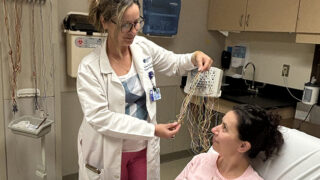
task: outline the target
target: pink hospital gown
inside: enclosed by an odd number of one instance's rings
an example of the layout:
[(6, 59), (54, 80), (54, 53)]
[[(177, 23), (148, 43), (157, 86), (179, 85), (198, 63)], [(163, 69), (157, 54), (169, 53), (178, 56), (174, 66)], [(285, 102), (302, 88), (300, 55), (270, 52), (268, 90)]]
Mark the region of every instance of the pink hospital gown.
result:
[[(175, 180), (228, 180), (222, 176), (219, 171), (216, 164), (217, 159), (219, 155), (220, 154), (214, 153), (203, 153), (194, 157), (187, 165), (184, 169)], [(246, 170), (240, 177), (239, 177), (232, 180), (263, 180), (253, 168), (249, 165), (249, 166)]]

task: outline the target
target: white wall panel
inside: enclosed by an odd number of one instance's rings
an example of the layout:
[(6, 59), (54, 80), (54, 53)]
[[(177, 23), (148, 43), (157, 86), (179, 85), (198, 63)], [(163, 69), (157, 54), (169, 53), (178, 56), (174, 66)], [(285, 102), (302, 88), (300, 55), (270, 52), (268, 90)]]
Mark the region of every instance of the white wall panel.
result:
[[(288, 87), (302, 90), (304, 87), (304, 83), (310, 81), (314, 51), (314, 44), (299, 44), (295, 43), (295, 35), (287, 33), (266, 33), (242, 32), (240, 33), (231, 33), (226, 42), (226, 46), (242, 45), (246, 45), (248, 49), (246, 60), (254, 63), (256, 67), (255, 80), (257, 81), (280, 86), (285, 86), (282, 76), (281, 77), (283, 63), (290, 65), (289, 75), (287, 79)], [(248, 67), (248, 72), (245, 78), (251, 80), (252, 76), (250, 72), (252, 72), (251, 67)]]

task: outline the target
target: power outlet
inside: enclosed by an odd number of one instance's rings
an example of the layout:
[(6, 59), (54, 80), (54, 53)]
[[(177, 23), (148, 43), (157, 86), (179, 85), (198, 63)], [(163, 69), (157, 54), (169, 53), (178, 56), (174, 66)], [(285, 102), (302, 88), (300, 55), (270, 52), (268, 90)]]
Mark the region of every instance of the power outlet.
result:
[(290, 65), (284, 64), (282, 70), (282, 76), (287, 77), (288, 77), (289, 73)]

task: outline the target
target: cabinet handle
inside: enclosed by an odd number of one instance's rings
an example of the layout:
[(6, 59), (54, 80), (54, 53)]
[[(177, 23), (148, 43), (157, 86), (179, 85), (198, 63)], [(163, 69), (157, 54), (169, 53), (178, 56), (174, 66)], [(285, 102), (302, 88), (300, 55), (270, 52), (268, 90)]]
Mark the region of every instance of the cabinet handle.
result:
[(244, 15), (242, 14), (240, 18), (239, 25), (240, 23), (240, 27), (242, 27), (243, 21), (243, 19)]
[(250, 14), (248, 14), (246, 20), (246, 25), (248, 28), (249, 22)]

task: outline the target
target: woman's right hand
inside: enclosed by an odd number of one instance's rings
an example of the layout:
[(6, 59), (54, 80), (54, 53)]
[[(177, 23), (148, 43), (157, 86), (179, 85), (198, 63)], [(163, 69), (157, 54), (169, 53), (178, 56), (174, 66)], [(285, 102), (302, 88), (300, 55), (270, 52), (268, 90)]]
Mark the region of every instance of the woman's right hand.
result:
[(182, 125), (176, 122), (173, 123), (163, 124), (159, 124), (155, 125), (155, 135), (162, 138), (174, 138), (175, 135), (179, 130), (181, 126)]

